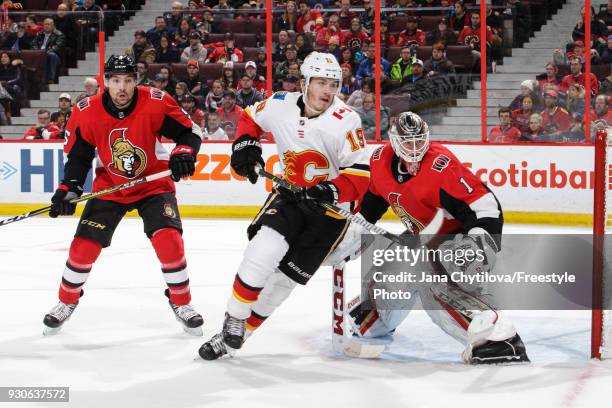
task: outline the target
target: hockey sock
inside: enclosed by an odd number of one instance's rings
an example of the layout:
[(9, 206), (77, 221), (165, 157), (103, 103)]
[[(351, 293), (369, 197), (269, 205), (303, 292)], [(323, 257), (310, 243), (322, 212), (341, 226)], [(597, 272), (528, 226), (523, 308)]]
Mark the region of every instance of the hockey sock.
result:
[(276, 231), (263, 225), (261, 228), (249, 243), (245, 251), (243, 260), (240, 266), (234, 282), (232, 296), (228, 299), (227, 311), (230, 315), (238, 319), (247, 319), (251, 314), (251, 304), (257, 300), (270, 275), (274, 272), (290, 247), (282, 235)]
[(276, 269), (268, 278), (256, 301), (252, 306), (252, 310), (251, 314), (247, 320), (246, 325), (247, 329), (252, 331), (258, 328), (288, 297), (297, 284), (278, 269)]
[(69, 256), (63, 274), (59, 290), (59, 297), (60, 301), (66, 304), (72, 304), (77, 303), (81, 295), (81, 289), (88, 277), (93, 264), (101, 252), (102, 247), (100, 243), (86, 238), (76, 237), (72, 241), (69, 252)]
[(184, 256), (184, 243), (179, 231), (173, 228), (163, 228), (155, 232), (151, 238), (151, 242), (153, 246), (161, 265), (162, 272), (166, 283), (169, 289), (169, 298), (171, 302), (178, 306), (189, 304), (191, 300), (187, 267), (186, 260)]
[(246, 322), (246, 329), (252, 331), (256, 330), (260, 326), (261, 326), (268, 316), (262, 316), (253, 311), (252, 311), (250, 316), (249, 317)]

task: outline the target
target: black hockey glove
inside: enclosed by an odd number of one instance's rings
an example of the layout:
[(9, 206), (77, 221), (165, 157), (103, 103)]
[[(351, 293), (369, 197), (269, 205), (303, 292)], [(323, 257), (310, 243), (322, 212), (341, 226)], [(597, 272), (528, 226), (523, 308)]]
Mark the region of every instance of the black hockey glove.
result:
[(173, 181), (178, 182), (183, 178), (193, 176), (195, 169), (195, 158), (193, 154), (193, 150), (190, 146), (182, 145), (177, 145), (171, 152), (168, 164), (169, 169), (172, 171), (171, 178)]
[(255, 167), (259, 163), (263, 168), (265, 165), (262, 155), (262, 149), (259, 140), (249, 135), (244, 135), (235, 140), (232, 146), (231, 165), (232, 169), (240, 176), (247, 177), (252, 184), (256, 184), (258, 176)]
[(76, 204), (70, 203), (70, 201), (81, 196), (83, 192), (83, 188), (74, 181), (68, 180), (64, 180), (56, 190), (51, 199), (51, 209), (49, 212), (49, 217), (55, 218), (61, 215), (74, 215), (76, 208)]
[(325, 214), (327, 210), (320, 204), (335, 204), (338, 199), (338, 188), (331, 182), (327, 181), (323, 181), (309, 188), (302, 188), (297, 196), (298, 200), (298, 206), (307, 212), (319, 215)]

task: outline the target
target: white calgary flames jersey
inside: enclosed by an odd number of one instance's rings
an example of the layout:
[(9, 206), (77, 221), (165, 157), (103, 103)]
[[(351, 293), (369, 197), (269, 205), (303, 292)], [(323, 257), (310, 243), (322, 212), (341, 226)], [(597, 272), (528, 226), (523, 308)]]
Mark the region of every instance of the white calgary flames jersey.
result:
[[(259, 137), (264, 132), (271, 132), (277, 145), (280, 164), (286, 180), (297, 186), (310, 187), (322, 181), (330, 180), (337, 185), (340, 195), (339, 202), (358, 200), (365, 191), (361, 184), (369, 182), (369, 157), (359, 115), (338, 98), (334, 97), (333, 105), (320, 115), (309, 119), (303, 115), (302, 93), (277, 92), (267, 99), (245, 109), (245, 114), (240, 123), (237, 137), (246, 134)], [(252, 127), (253, 123), (257, 127), (255, 132)]]

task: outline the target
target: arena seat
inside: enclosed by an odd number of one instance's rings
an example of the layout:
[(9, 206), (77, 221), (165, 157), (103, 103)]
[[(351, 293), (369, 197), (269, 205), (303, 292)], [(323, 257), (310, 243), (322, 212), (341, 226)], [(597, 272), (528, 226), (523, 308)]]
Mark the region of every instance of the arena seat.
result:
[(473, 59), (470, 47), (463, 45), (457, 45), (453, 46), (448, 46), (446, 51), (446, 55), (449, 60), (452, 61), (456, 69), (461, 70), (467, 70), (471, 69), (473, 63)]
[[(418, 28), (426, 32), (434, 30), (442, 16), (420, 16), (419, 21)], [(389, 27), (389, 32), (398, 33), (406, 29), (406, 23), (408, 19), (408, 16), (394, 16)]]
[(245, 21), (246, 20), (224, 19), (220, 20), (220, 25), (222, 33), (230, 32), (234, 34), (239, 33), (243, 33), (247, 32)]
[(244, 47), (246, 48), (242, 49), (244, 57), (244, 62), (251, 61), (257, 61), (258, 54), (258, 50), (260, 50), (256, 47)]
[(264, 33), (266, 32), (266, 20), (264, 19), (257, 19), (255, 20), (250, 20), (246, 22), (246, 32), (249, 33), (255, 33), (259, 32)]
[[(248, 47), (257, 47), (257, 35), (250, 33), (234, 33), (235, 46), (241, 49)], [(223, 42), (224, 40), (225, 34), (209, 34), (206, 42), (207, 44), (219, 42)], [(263, 36), (261, 40), (263, 42)]]

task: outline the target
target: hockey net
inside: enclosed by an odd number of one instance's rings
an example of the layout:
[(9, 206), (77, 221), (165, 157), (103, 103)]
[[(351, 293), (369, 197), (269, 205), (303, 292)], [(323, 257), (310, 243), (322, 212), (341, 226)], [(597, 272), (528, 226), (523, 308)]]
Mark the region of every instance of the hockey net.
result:
[(612, 284), (610, 280), (612, 268), (612, 251), (606, 250), (612, 247), (612, 127), (596, 132), (595, 149), (595, 178), (594, 201), (594, 225), (593, 229), (594, 237), (593, 280), (593, 299), (591, 356), (598, 358), (612, 358)]

